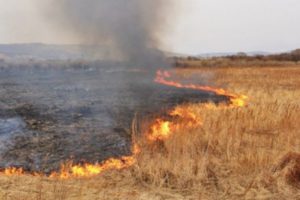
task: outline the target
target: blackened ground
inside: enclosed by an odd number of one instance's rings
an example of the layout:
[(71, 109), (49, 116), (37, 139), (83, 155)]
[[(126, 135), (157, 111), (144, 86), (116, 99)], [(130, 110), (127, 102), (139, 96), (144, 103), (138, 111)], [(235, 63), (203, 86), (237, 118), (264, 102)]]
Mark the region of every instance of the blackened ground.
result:
[(46, 173), (58, 169), (61, 163), (71, 159), (75, 162), (88, 162), (92, 163), (112, 157), (130, 154), (131, 138), (131, 122), (136, 112), (146, 117), (184, 102), (202, 102), (211, 101), (218, 102), (226, 100), (226, 98), (203, 92), (181, 89), (160, 85), (153, 82), (154, 74), (146, 71), (129, 69), (125, 70), (122, 66), (111, 67), (93, 65), (89, 67), (68, 66), (60, 67), (24, 67), (12, 66), (8, 68), (1, 68), (0, 75), (0, 168), (12, 166), (22, 167), (30, 171), (41, 171)]

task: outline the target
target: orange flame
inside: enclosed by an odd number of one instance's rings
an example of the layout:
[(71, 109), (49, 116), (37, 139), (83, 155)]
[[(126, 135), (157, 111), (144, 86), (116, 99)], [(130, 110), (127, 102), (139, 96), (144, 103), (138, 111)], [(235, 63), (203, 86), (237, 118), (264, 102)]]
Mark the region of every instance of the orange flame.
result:
[(7, 168), (3, 170), (5, 171), (3, 173), (8, 176), (17, 175), (22, 175), (24, 172), (25, 171), (21, 168), (9, 167), (11, 168)]
[(169, 71), (163, 70), (165, 71), (159, 70), (158, 70), (156, 74), (155, 82), (165, 85), (171, 86), (179, 88), (184, 88), (188, 89), (199, 90), (203, 91), (212, 92), (218, 95), (223, 95), (229, 97), (230, 101), (232, 106), (238, 107), (242, 107), (246, 105), (246, 100), (249, 98), (245, 95), (239, 95), (232, 93), (220, 88), (215, 88), (208, 86), (204, 86), (192, 84), (181, 84), (183, 83), (172, 81), (174, 80), (169, 80), (169, 79), (171, 76)]
[[(83, 178), (95, 176), (99, 175), (103, 172), (108, 170), (112, 170), (114, 169), (119, 170), (132, 166), (136, 161), (136, 155), (140, 153), (141, 152), (140, 147), (136, 144), (134, 144), (132, 148), (132, 155), (130, 156), (124, 156), (120, 158), (111, 158), (101, 163), (91, 164), (87, 163), (80, 165), (73, 165), (71, 161), (67, 163), (62, 165), (60, 171), (58, 172), (53, 172), (48, 176), (51, 178), (67, 179), (72, 178)], [(29, 173), (23, 170), (23, 168), (10, 167), (0, 171), (0, 175), (11, 176), (29, 175), (36, 176), (45, 176), (44, 174), (33, 172), (34, 173)]]
[[(151, 141), (165, 140), (169, 138), (173, 132), (182, 128), (189, 129), (197, 127), (202, 125), (202, 121), (193, 113), (184, 109), (181, 107), (177, 107), (168, 114), (172, 117), (178, 117), (182, 123), (180, 123), (168, 120), (164, 120), (159, 118), (155, 120), (154, 124), (150, 127), (150, 132), (148, 135), (148, 139)], [(223, 95), (230, 98), (230, 106), (237, 107), (242, 107), (246, 105), (246, 100), (249, 98), (245, 95), (238, 95), (227, 91), (223, 89), (215, 88), (208, 86), (204, 86), (192, 84), (183, 84), (169, 79), (172, 77), (170, 72), (165, 70), (158, 70), (156, 74), (155, 82), (161, 84), (179, 88), (182, 88), (198, 90), (212, 92), (216, 93), (218, 95)], [(211, 109), (217, 107), (210, 105), (212, 104), (207, 104), (206, 108)]]
[(135, 157), (133, 156), (124, 156), (123, 158), (117, 159), (112, 158), (107, 160), (100, 164), (90, 164), (76, 165), (72, 166), (67, 164), (62, 166), (60, 172), (55, 172), (50, 175), (51, 178), (57, 178), (66, 179), (74, 177), (80, 178), (85, 177), (89, 177), (96, 176), (100, 174), (105, 171), (115, 169), (119, 170), (133, 165), (135, 162)]
[[(50, 178), (68, 179), (69, 178), (82, 178), (95, 176), (99, 175), (103, 172), (105, 171), (114, 169), (119, 170), (132, 166), (135, 162), (135, 157), (136, 153), (131, 156), (125, 156), (118, 159), (112, 158), (109, 159), (100, 164), (88, 164), (88, 163), (81, 165), (73, 165), (72, 163), (68, 163), (61, 166), (61, 168), (59, 172), (54, 172), (49, 175)], [(16, 176), (25, 175), (40, 176), (44, 176), (43, 174), (37, 173), (36, 172), (32, 173), (27, 173), (21, 168), (10, 167), (3, 170), (1, 173), (2, 174), (6, 176)]]
[(150, 135), (149, 133), (148, 138), (150, 141), (163, 140), (168, 139), (170, 135), (171, 131), (170, 123), (172, 122), (168, 121), (165, 121), (161, 119), (156, 119), (155, 123), (151, 126)]
[(164, 120), (159, 118), (155, 120), (155, 123), (151, 126), (150, 131), (148, 134), (148, 137), (149, 141), (155, 141), (164, 140), (168, 139), (171, 135), (173, 133), (183, 128), (188, 129), (192, 129), (202, 125), (202, 121), (193, 113), (189, 111), (185, 110), (180, 107), (176, 107), (176, 108), (169, 112), (169, 116), (175, 118), (179, 118), (175, 121), (171, 120)]

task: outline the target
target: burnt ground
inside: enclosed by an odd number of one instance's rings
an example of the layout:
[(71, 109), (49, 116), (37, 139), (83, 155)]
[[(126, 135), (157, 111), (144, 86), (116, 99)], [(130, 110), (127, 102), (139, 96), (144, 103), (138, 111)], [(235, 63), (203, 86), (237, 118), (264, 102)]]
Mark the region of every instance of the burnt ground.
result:
[(96, 162), (112, 157), (130, 154), (131, 139), (130, 126), (135, 113), (146, 116), (150, 115), (184, 102), (224, 101), (225, 97), (218, 97), (211, 93), (181, 89), (160, 85), (153, 82), (153, 74), (145, 71), (137, 70), (124, 70), (123, 66), (109, 67), (93, 65), (82, 67), (66, 66), (62, 67), (12, 66), (0, 69), (0, 168), (12, 166), (22, 167), (30, 171), (41, 171), (46, 173), (58, 169), (61, 163), (71, 159), (75, 162)]

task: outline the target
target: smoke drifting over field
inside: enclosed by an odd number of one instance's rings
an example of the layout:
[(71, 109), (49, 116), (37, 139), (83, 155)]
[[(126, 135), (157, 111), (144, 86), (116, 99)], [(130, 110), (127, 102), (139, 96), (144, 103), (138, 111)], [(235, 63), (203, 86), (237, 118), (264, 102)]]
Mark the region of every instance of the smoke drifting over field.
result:
[[(82, 160), (93, 163), (111, 158), (129, 154), (132, 141), (130, 133), (131, 122), (136, 112), (141, 116), (147, 115), (182, 101), (186, 94), (182, 94), (182, 90), (172, 90), (165, 86), (161, 86), (153, 82), (156, 68), (162, 68), (167, 66), (167, 60), (162, 51), (159, 51), (161, 34), (165, 26), (166, 9), (170, 9), (169, 0), (46, 0), (40, 3), (41, 9), (54, 25), (54, 27), (62, 30), (57, 30), (57, 37), (62, 37), (61, 33), (76, 37), (86, 46), (96, 50), (100, 47), (99, 54), (103, 54), (103, 49), (109, 48), (108, 57), (101, 56), (98, 61), (84, 57), (78, 60), (43, 60), (35, 62), (33, 59), (9, 63), (0, 63), (0, 85), (6, 89), (0, 90), (1, 100), (9, 105), (8, 109), (3, 109), (2, 113), (14, 111), (12, 115), (4, 116), (0, 124), (0, 132), (7, 131), (11, 135), (9, 144), (2, 148), (0, 143), (0, 167), (18, 166), (35, 171), (52, 171), (58, 169), (61, 163), (70, 158), (76, 163)], [(26, 46), (24, 51), (26, 56), (29, 51), (36, 52), (45, 48), (40, 45)], [(60, 49), (54, 46), (54, 50)], [(49, 55), (53, 56), (52, 50)], [(134, 70), (129, 69), (130, 65)]]
[(53, 2), (51, 9), (53, 8), (59, 12), (54, 18), (56, 22), (68, 29), (76, 33), (82, 41), (91, 44), (104, 44), (113, 49), (113, 53), (116, 58), (121, 58), (136, 65), (151, 66), (164, 64), (164, 56), (158, 49), (160, 41), (160, 36), (166, 24), (166, 12), (171, 6), (169, 0), (94, 0), (67, 0), (57, 1), (49, 0)]

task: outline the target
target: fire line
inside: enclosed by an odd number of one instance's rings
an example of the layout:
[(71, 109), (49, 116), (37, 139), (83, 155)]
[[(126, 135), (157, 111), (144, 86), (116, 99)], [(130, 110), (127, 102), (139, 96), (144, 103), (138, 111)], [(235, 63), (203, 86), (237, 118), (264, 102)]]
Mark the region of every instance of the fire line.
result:
[[(80, 178), (97, 176), (105, 171), (114, 169), (118, 170), (130, 167), (135, 164), (137, 155), (142, 151), (141, 147), (134, 143), (132, 149), (132, 156), (124, 156), (120, 158), (111, 158), (100, 163), (96, 164), (91, 164), (87, 163), (82, 165), (74, 165), (69, 163), (62, 165), (60, 171), (51, 173), (48, 177), (53, 178), (65, 179), (74, 178)], [(176, 107), (167, 114), (171, 117), (177, 118), (181, 121), (174, 121), (167, 119), (157, 118), (150, 127), (146, 137), (150, 143), (167, 140), (171, 136), (174, 131), (184, 128), (192, 129), (202, 125), (202, 120), (194, 114), (179, 107)], [(244, 107), (246, 104), (247, 96), (234, 94), (223, 89), (214, 88), (209, 86), (205, 86), (190, 84), (183, 84), (179, 82), (175, 82), (172, 78), (171, 72), (164, 70), (158, 70), (154, 81), (157, 83), (174, 87), (190, 89), (211, 92), (228, 97), (231, 103), (226, 107)], [(40, 173), (29, 173), (21, 168), (10, 167), (3, 170), (0, 174), (8, 176), (28, 175), (39, 176), (46, 176)], [(209, 103), (206, 108), (210, 108)]]

